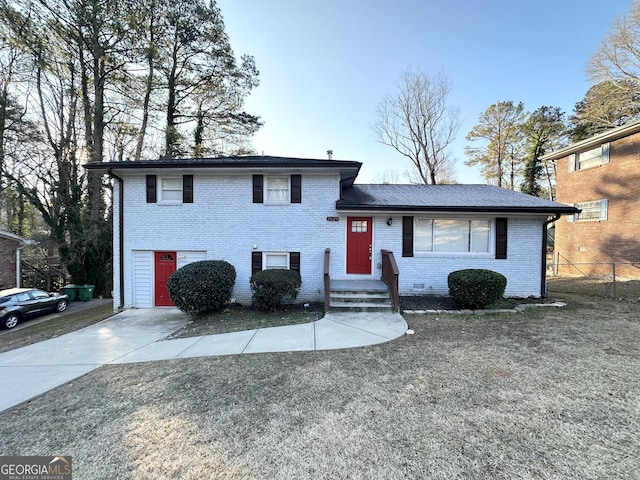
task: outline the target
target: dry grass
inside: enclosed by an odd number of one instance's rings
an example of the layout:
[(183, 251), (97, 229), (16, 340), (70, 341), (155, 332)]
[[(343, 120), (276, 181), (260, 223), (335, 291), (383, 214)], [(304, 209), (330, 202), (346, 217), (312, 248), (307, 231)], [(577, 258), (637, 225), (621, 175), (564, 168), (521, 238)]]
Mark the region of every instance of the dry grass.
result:
[(383, 345), (340, 351), (251, 355), (194, 359), (105, 367), (0, 415), (0, 455), (61, 454), (73, 456), (75, 479), (201, 479), (517, 479), (633, 479), (640, 470), (640, 381), (640, 326), (637, 304), (566, 295), (568, 308), (528, 310), (525, 314), (474, 316), (424, 316), (406, 317), (416, 334)]
[(323, 304), (317, 303), (301, 304), (283, 306), (281, 310), (273, 313), (266, 313), (249, 307), (235, 306), (225, 308), (222, 312), (203, 316), (194, 316), (188, 325), (173, 334), (170, 338), (181, 338), (224, 333), (277, 326), (307, 323), (315, 321), (323, 317)]
[(68, 333), (93, 324), (103, 320), (113, 315), (113, 306), (111, 302), (89, 307), (76, 312), (67, 312), (55, 318), (39, 323), (35, 322), (22, 329), (8, 332), (0, 336), (0, 353), (22, 347)]
[[(585, 295), (593, 295), (599, 297), (603, 297), (614, 298), (614, 287), (611, 276), (595, 277), (572, 277), (552, 276), (548, 278), (549, 288), (559, 294), (570, 293)], [(623, 300), (640, 301), (640, 280), (626, 279), (622, 277), (617, 279), (615, 286), (615, 298)]]

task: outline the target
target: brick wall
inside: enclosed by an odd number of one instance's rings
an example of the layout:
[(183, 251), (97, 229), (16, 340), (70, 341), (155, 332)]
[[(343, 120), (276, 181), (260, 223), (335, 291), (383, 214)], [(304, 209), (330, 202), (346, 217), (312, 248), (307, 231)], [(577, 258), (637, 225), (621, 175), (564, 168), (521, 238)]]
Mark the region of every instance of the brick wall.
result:
[(16, 250), (19, 245), (19, 243), (14, 240), (0, 236), (0, 289), (6, 289), (16, 287)]
[[(145, 202), (145, 175), (125, 176), (124, 278), (125, 282), (124, 306), (153, 307), (153, 251), (173, 251), (177, 253), (179, 267), (192, 259), (206, 258), (226, 260), (236, 268), (237, 276), (234, 295), (241, 303), (249, 303), (251, 298), (249, 283), (252, 251), (301, 252), (301, 274), (303, 281), (299, 301), (321, 301), (323, 297), (323, 265), (325, 248), (331, 248), (330, 265), (332, 279), (355, 278), (381, 278), (381, 249), (388, 249), (394, 252), (400, 271), (400, 292), (404, 295), (427, 293), (445, 294), (448, 290), (446, 280), (448, 273), (463, 268), (488, 268), (504, 274), (508, 279), (507, 296), (538, 296), (540, 292), (540, 266), (543, 217), (509, 218), (508, 259), (496, 260), (493, 253), (481, 255), (431, 255), (401, 258), (402, 216), (385, 214), (373, 217), (372, 275), (346, 275), (346, 215), (336, 212), (335, 203), (339, 196), (339, 179), (337, 175), (305, 174), (302, 178), (302, 204), (270, 205), (252, 203), (252, 175), (194, 175), (194, 203), (171, 205)], [(114, 266), (114, 305), (120, 305), (118, 262)], [(114, 229), (114, 254), (119, 253), (117, 220)], [(117, 200), (114, 205), (116, 220), (119, 212)], [(385, 224), (390, 215), (394, 219), (391, 226)], [(338, 217), (340, 221), (327, 221), (327, 217)], [(423, 289), (413, 288), (420, 283), (425, 284)], [(117, 199), (119, 187), (116, 182), (115, 195)]]
[[(251, 297), (249, 284), (252, 251), (301, 252), (301, 274), (303, 282), (299, 299), (318, 300), (323, 298), (323, 281), (322, 270), (325, 247), (336, 251), (342, 247), (344, 223), (340, 222), (327, 222), (327, 217), (336, 215), (335, 203), (339, 196), (339, 179), (337, 175), (304, 175), (302, 179), (302, 203), (278, 205), (252, 204), (252, 175), (194, 176), (194, 204), (168, 205), (145, 203), (145, 176), (125, 177), (125, 246), (124, 250), (125, 278), (125, 307), (134, 305), (133, 289), (134, 277), (132, 251), (141, 252), (159, 250), (190, 252), (206, 251), (207, 259), (226, 260), (236, 268), (237, 277), (234, 295), (241, 302), (249, 302)], [(118, 276), (116, 267), (114, 294), (119, 297)], [(117, 243), (117, 230), (113, 236)]]
[(401, 217), (396, 217), (392, 228), (382, 226), (382, 238), (388, 249), (393, 250), (400, 272), (400, 295), (448, 294), (447, 276), (451, 271), (467, 268), (479, 268), (492, 270), (503, 274), (508, 280), (505, 295), (513, 297), (540, 296), (541, 277), (542, 223), (547, 219), (544, 217), (508, 218), (508, 244), (507, 259), (496, 259), (493, 250), (495, 242), (493, 221), (490, 243), (492, 252), (485, 254), (417, 254), (413, 257), (402, 257), (401, 233), (402, 233)]
[[(561, 254), (560, 262), (582, 263), (603, 262), (640, 262), (640, 132), (627, 137), (610, 142), (609, 162), (602, 165), (572, 172), (568, 171), (568, 156), (557, 161), (557, 201), (568, 204), (604, 199), (608, 199), (608, 219), (599, 221), (587, 221), (569, 222), (565, 216), (556, 224), (555, 251)], [(589, 266), (579, 268), (586, 272), (590, 271)]]

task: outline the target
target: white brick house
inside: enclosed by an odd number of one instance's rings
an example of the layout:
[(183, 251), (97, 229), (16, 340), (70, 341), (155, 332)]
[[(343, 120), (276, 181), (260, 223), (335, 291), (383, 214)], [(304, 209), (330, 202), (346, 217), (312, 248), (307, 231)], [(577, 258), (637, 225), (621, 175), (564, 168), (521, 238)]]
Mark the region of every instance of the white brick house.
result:
[(303, 281), (299, 301), (318, 301), (324, 297), (323, 269), (326, 249), (330, 249), (329, 269), (331, 280), (380, 279), (383, 261), (382, 250), (392, 251), (397, 263), (400, 295), (431, 293), (447, 294), (447, 274), (461, 268), (487, 268), (504, 274), (508, 280), (506, 295), (522, 297), (544, 295), (544, 243), (547, 223), (576, 210), (572, 207), (488, 185), (354, 185), (361, 163), (350, 161), (251, 156), (228, 158), (99, 163), (86, 165), (89, 169), (106, 172), (114, 179), (114, 307), (170, 306), (165, 284), (169, 274), (187, 263), (204, 259), (223, 259), (234, 265), (237, 273), (234, 295), (241, 304), (251, 302), (249, 279), (254, 271), (265, 268), (289, 268), (299, 270)]

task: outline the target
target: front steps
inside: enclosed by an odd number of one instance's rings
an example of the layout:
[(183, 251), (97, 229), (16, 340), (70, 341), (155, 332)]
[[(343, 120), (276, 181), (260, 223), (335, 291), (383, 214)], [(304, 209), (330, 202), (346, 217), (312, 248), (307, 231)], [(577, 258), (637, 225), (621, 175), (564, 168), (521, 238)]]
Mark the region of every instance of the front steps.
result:
[(340, 312), (392, 312), (393, 310), (387, 287), (381, 280), (331, 280), (330, 287), (330, 303), (329, 312), (335, 313)]

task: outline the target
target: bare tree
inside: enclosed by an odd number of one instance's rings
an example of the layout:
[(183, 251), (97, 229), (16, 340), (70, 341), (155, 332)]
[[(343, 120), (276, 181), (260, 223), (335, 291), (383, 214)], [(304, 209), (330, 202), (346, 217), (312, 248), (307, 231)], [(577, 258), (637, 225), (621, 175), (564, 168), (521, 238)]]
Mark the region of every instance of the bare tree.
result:
[(603, 39), (595, 53), (591, 57), (586, 71), (594, 84), (606, 80), (618, 81), (628, 79), (640, 84), (640, 0), (635, 0), (628, 14), (620, 17), (615, 20), (608, 35)]
[(373, 184), (399, 184), (401, 179), (400, 173), (396, 170), (388, 169), (383, 171), (379, 171), (372, 177), (371, 182)]
[(571, 137), (574, 141), (633, 120), (640, 118), (640, 0), (634, 0), (629, 13), (615, 19), (609, 32), (592, 55), (587, 66), (587, 73), (593, 84), (585, 96), (584, 100), (576, 104), (574, 117), (570, 120), (576, 125)]
[(402, 76), (396, 92), (386, 95), (377, 108), (377, 121), (371, 126), (381, 144), (389, 145), (412, 162), (416, 180), (424, 184), (438, 184), (445, 178), (450, 180), (452, 170), (451, 161), (447, 156), (447, 149), (454, 140), (459, 127), (458, 109), (448, 105), (451, 89), (451, 82), (445, 74), (440, 73), (432, 77), (420, 70), (413, 71), (408, 70)]

